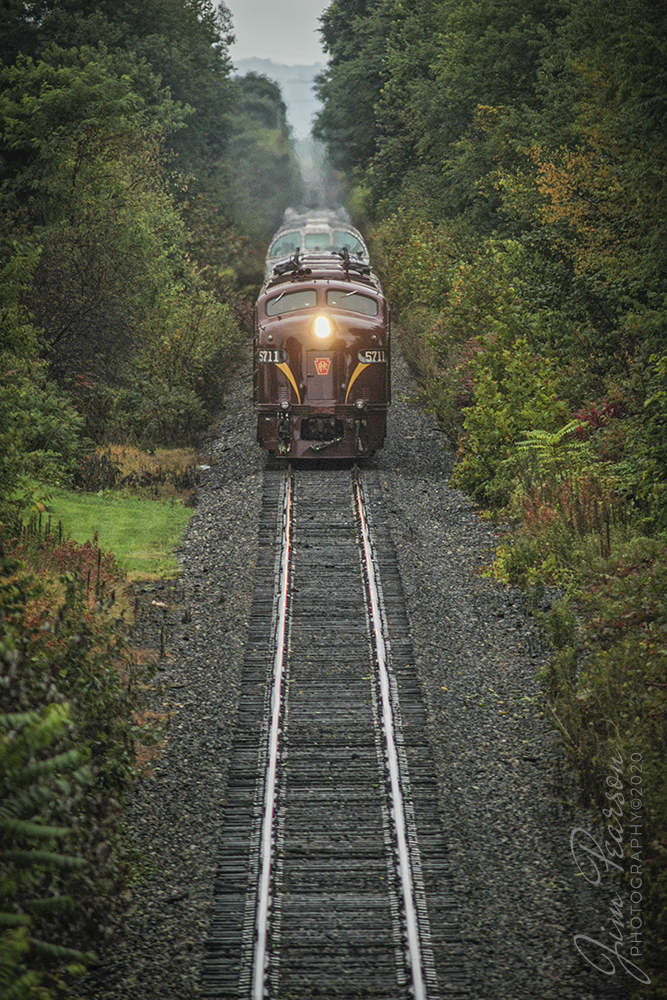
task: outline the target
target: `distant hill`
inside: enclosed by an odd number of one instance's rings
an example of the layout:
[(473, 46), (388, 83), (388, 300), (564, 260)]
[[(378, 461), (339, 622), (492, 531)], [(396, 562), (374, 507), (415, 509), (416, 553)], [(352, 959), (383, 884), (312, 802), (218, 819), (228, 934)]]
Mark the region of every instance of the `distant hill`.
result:
[(326, 66), (322, 63), (293, 66), (275, 63), (270, 60), (258, 58), (235, 60), (234, 65), (238, 75), (244, 75), (249, 72), (255, 72), (266, 76), (278, 83), (288, 110), (288, 116), (296, 138), (306, 138), (310, 132), (313, 117), (319, 106), (312, 89), (315, 76), (322, 72)]

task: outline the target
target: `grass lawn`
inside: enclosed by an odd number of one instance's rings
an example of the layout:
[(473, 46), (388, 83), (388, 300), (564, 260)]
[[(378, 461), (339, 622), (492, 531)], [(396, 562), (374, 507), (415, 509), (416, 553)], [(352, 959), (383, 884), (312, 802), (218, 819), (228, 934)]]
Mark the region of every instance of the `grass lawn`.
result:
[(130, 579), (144, 579), (177, 576), (180, 567), (173, 553), (181, 543), (188, 523), (194, 511), (178, 502), (143, 499), (110, 492), (96, 494), (68, 491), (51, 487), (45, 506), (54, 526), (61, 520), (64, 534), (69, 532), (76, 541), (83, 543), (97, 534), (100, 547), (105, 551), (112, 551)]

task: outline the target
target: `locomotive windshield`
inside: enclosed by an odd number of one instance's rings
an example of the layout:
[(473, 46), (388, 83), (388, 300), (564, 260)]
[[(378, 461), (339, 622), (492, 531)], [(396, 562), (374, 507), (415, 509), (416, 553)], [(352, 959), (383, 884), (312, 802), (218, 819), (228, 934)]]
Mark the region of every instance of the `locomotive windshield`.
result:
[(315, 307), (317, 303), (317, 294), (315, 288), (313, 288), (290, 292), (283, 293), (266, 301), (266, 312), (268, 316), (276, 316), (288, 312), (303, 309)]
[(300, 235), (298, 231), (283, 234), (274, 242), (269, 252), (270, 256), (288, 255), (293, 253), (300, 248)]
[(376, 316), (378, 313), (378, 303), (375, 299), (357, 292), (346, 292), (342, 290), (332, 289), (327, 291), (327, 304), (331, 307), (342, 309), (369, 316)]
[(365, 253), (364, 248), (360, 241), (351, 233), (340, 230), (336, 230), (333, 234), (333, 245), (339, 249), (346, 249), (352, 254)]
[(318, 252), (327, 251), (330, 246), (330, 236), (328, 231), (323, 231), (319, 232), (307, 232), (304, 237), (304, 247), (306, 252)]

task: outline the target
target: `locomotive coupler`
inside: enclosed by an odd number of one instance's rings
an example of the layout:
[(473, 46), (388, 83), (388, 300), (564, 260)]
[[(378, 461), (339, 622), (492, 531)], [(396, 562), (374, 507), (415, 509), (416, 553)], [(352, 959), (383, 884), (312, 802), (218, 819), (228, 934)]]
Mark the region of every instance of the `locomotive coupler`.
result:
[(279, 443), (278, 450), (279, 455), (286, 455), (290, 453), (292, 442), (292, 426), (291, 415), (289, 409), (289, 404), (283, 402), (277, 416), (277, 434)]

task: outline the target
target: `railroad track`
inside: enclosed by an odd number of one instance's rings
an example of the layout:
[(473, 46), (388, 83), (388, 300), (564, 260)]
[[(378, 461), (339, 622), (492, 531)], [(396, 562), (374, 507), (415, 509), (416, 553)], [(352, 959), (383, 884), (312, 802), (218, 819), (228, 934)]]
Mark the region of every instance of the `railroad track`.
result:
[(306, 1000), (310, 998), (375, 998), (379, 1000), (457, 1000), (468, 996), (446, 849), (438, 819), (436, 781), (425, 736), (426, 721), (415, 670), (399, 574), (388, 533), (373, 518), (382, 496), (376, 473), (356, 469), (283, 469), (275, 463), (267, 467), (260, 527), (260, 552), (244, 667), (237, 728), (233, 747), (211, 925), (202, 977), (204, 996), (218, 1000)]

